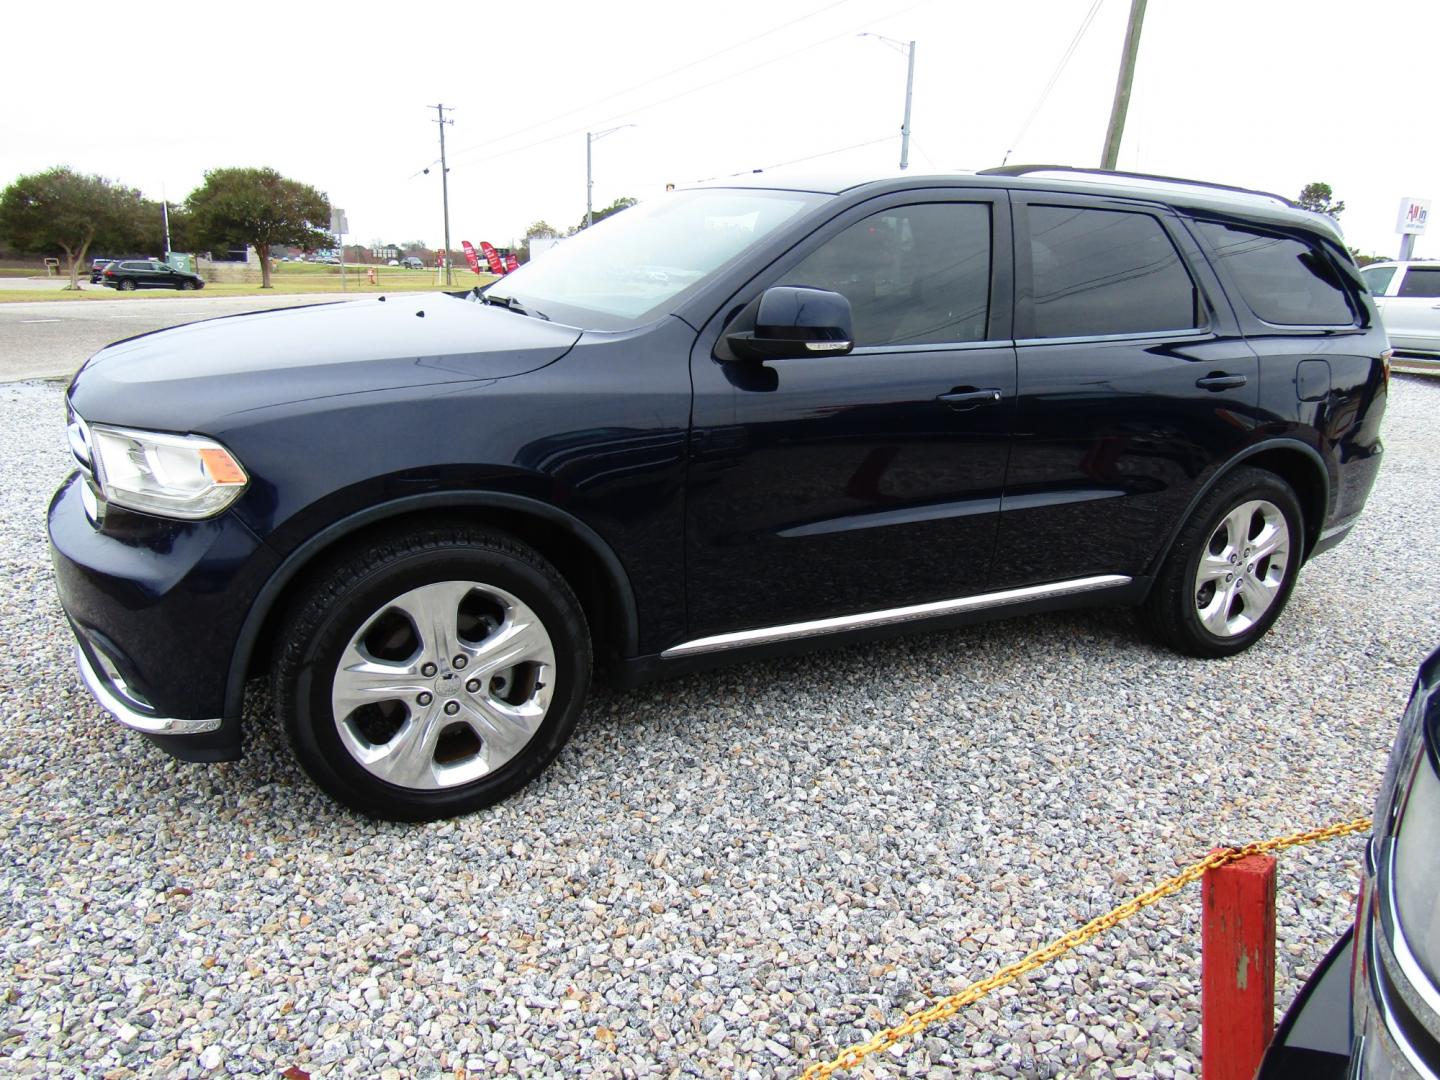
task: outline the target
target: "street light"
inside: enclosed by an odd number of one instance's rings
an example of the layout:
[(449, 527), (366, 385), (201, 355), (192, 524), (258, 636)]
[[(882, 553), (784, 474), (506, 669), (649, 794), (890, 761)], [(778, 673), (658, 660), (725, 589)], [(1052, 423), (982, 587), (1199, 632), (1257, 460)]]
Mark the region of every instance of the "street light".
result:
[(875, 38), (908, 56), (908, 66), (904, 113), (901, 131), (902, 135), (902, 143), (899, 167), (902, 171), (908, 168), (908, 158), (913, 80), (915, 64), (915, 41), (904, 42), (871, 32), (863, 32), (857, 36)]
[(592, 158), (591, 147), (594, 141), (623, 129), (639, 126), (633, 123), (629, 123), (610, 128), (597, 133), (587, 132), (586, 166), (587, 170), (586, 215), (585, 222), (587, 228), (593, 223), (592, 197), (593, 191)]

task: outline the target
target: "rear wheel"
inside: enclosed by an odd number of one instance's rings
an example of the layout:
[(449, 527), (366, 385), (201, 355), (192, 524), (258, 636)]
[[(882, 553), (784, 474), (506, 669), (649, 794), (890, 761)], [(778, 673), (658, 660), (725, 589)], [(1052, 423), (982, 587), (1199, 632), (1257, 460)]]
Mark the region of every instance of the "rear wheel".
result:
[(1296, 495), (1285, 481), (1263, 469), (1241, 468), (1223, 478), (1201, 504), (1183, 528), (1143, 608), (1146, 621), (1160, 639), (1182, 653), (1206, 658), (1233, 655), (1249, 647), (1268, 630), (1284, 609), (1293, 588), (1303, 550), (1303, 518)]
[(399, 533), (377, 540), (339, 561), (300, 599), (283, 633), (274, 673), (277, 707), (301, 764), (327, 793), (365, 814), (395, 820), (429, 820), (465, 813), (501, 800), (535, 777), (558, 753), (575, 726), (589, 682), (592, 649), (583, 613), (569, 586), (539, 553), (505, 536), (466, 527)]
[(118, 284), (117, 288), (121, 291), (134, 291), (137, 287), (136, 282), (132, 279), (122, 279)]

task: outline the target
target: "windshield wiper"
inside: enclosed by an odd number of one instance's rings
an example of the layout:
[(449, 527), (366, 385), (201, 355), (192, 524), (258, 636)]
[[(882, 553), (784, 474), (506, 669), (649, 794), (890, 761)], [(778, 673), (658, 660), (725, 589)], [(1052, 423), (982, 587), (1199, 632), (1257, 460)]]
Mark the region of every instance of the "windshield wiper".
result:
[(505, 309), (526, 316), (532, 316), (547, 321), (551, 321), (549, 317), (537, 310), (524, 307), (521, 303), (512, 296), (506, 296), (492, 295), (487, 292), (481, 294), (480, 298), (483, 303), (496, 306), (500, 306)]

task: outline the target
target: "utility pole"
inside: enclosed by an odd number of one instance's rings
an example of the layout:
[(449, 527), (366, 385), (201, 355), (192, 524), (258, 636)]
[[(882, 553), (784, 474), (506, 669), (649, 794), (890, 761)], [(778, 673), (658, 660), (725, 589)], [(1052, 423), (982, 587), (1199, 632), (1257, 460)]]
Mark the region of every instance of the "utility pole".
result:
[(1130, 97), (1142, 26), (1147, 0), (1131, 0), (1131, 8), (1112, 108), (1102, 154), (1101, 169), (1112, 170), (1116, 168)]
[(911, 128), (911, 110), (913, 94), (913, 82), (915, 66), (915, 53), (916, 41), (902, 42), (874, 32), (861, 32), (858, 37), (873, 37), (907, 55), (908, 65), (904, 111), (901, 130), (902, 140), (899, 167), (902, 171), (907, 169)]
[(454, 123), (453, 119), (449, 120), (445, 118), (445, 106), (441, 104), (431, 107), (437, 109), (440, 138), (440, 153), (444, 234), (444, 257), (446, 285), (453, 285), (453, 275), (450, 254), (450, 238), (448, 204), (448, 168), (446, 162), (444, 125)]
[(592, 194), (593, 196), (592, 147), (593, 142), (622, 129), (638, 126), (632, 123), (617, 126), (597, 133), (586, 132), (586, 210), (585, 225), (587, 229), (593, 222)]

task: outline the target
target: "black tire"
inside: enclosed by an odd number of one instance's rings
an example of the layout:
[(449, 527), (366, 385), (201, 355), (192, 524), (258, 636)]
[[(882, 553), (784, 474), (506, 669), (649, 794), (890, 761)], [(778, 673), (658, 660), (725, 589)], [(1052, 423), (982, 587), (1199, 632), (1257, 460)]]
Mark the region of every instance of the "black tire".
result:
[[(503, 534), (459, 525), (396, 532), (379, 536), (331, 561), (296, 600), (279, 638), (273, 670), (275, 707), (301, 765), (321, 788), (341, 802), (369, 816), (395, 821), (427, 821), (468, 813), (506, 798), (539, 774), (560, 751), (576, 725), (591, 675), (591, 642), (584, 614), (570, 587), (552, 565), (531, 548)], [(470, 695), (469, 673), (488, 680), (478, 648), (473, 671), (457, 676), (461, 666), (444, 662), (418, 695), (360, 707), (337, 721), (331, 699), (347, 675), (340, 662), (357, 643), (369, 650), (369, 634), (386, 619), (399, 619), (400, 635), (416, 632), (415, 646), (403, 662), (416, 666), (428, 647), (417, 621), (392, 605), (430, 590), (471, 586), (482, 601), (501, 593), (540, 623), (554, 666), (532, 664), (534, 694), (549, 693), (542, 718), (521, 748), (491, 770), (492, 746), (465, 717), (476, 698), (494, 690), (494, 681)], [(487, 768), (483, 775), (438, 788), (397, 785), (376, 774), (348, 745), (386, 752), (413, 720), (416, 729), (428, 722), (441, 742), (452, 735), (474, 740), (460, 760), (469, 768)], [(377, 717), (380, 709), (405, 712), (391, 736), (378, 740), (366, 728), (363, 741), (354, 733)], [(436, 748), (409, 754), (406, 760), (427, 762), (427, 783), (450, 767)], [(480, 632), (497, 635), (512, 622), (503, 611), (499, 620), (473, 622)], [(462, 707), (468, 711), (459, 718), (441, 719), (437, 710)], [(448, 626), (465, 649), (465, 631)]]
[(134, 279), (123, 279), (118, 283), (117, 288), (121, 291), (133, 291), (138, 287)]
[[(1222, 478), (1201, 502), (1182, 529), (1142, 609), (1142, 620), (1155, 637), (1180, 653), (1207, 659), (1234, 655), (1250, 647), (1268, 631), (1289, 601), (1304, 552), (1304, 520), (1298, 499), (1289, 484), (1274, 474), (1257, 468), (1241, 467)], [(1270, 554), (1246, 563), (1250, 541), (1232, 552), (1224, 525), (1234, 516), (1234, 524), (1254, 535), (1275, 526), (1264, 518), (1273, 508), (1283, 520), (1289, 541), (1281, 567)], [(1207, 554), (1213, 568), (1223, 560), (1235, 563), (1236, 591), (1249, 582), (1275, 581), (1263, 587), (1271, 599), (1255, 618), (1246, 593), (1237, 591), (1229, 607), (1225, 599), (1226, 578), (1218, 577), (1207, 586), (1201, 582), (1201, 561)], [(1256, 504), (1270, 509), (1243, 512), (1246, 504)], [(1226, 624), (1218, 635), (1212, 628), (1217, 624)]]
[(190, 280), (185, 280), (180, 283), (179, 289), (183, 291), (192, 291), (198, 288), (198, 283)]

